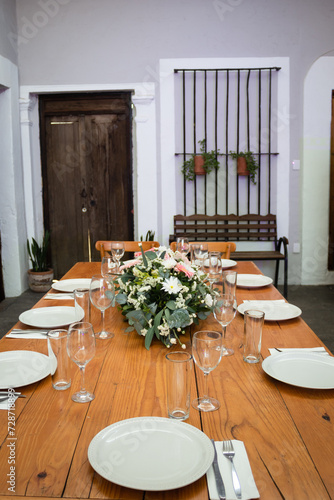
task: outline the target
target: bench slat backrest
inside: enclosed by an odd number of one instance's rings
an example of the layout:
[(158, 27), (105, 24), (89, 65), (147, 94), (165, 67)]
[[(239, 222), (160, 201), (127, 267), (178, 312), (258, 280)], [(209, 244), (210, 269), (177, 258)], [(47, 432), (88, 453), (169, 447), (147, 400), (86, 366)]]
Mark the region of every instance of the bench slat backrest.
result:
[(180, 215), (174, 215), (174, 234), (170, 236), (170, 241), (174, 240), (178, 237), (186, 237), (190, 240), (199, 241), (203, 240), (210, 241), (227, 241), (231, 240), (240, 241), (250, 241), (255, 240), (259, 241), (272, 240), (277, 242), (277, 230), (276, 215), (270, 214), (266, 215), (248, 214), (239, 216), (234, 214), (226, 215), (213, 215), (211, 216), (199, 214), (186, 216)]

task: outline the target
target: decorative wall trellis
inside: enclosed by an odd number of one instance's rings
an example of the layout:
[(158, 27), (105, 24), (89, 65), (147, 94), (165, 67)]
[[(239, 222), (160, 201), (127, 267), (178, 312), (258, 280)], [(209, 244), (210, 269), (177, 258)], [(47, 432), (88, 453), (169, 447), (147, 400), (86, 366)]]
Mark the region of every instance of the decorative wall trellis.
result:
[[(271, 213), (276, 194), (275, 174), (276, 164), (276, 135), (278, 130), (277, 99), (277, 75), (280, 67), (262, 67), (264, 68), (212, 69), (175, 69), (176, 111), (176, 151), (177, 165), (181, 171), (182, 164), (190, 155), (199, 153), (199, 141), (205, 138), (207, 151), (220, 151), (217, 155), (221, 165), (219, 170), (192, 181), (183, 180), (183, 208), (179, 208), (184, 214), (201, 213), (210, 215), (234, 213), (240, 215), (252, 213), (265, 214)], [(241, 177), (236, 174), (236, 163), (229, 154), (231, 150), (236, 152), (245, 151), (252, 151), (259, 165), (256, 185), (253, 185), (248, 177)]]

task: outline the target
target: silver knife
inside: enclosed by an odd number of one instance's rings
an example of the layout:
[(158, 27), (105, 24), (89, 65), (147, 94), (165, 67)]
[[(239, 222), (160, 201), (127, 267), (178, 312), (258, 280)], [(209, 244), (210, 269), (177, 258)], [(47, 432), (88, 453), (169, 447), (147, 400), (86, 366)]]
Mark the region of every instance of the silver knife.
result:
[(215, 443), (213, 439), (211, 439), (214, 449), (214, 459), (212, 464), (213, 466), (214, 473), (217, 490), (219, 496), (219, 500), (226, 500), (226, 496), (225, 489), (221, 474), (219, 468), (217, 456), (217, 451), (215, 445)]

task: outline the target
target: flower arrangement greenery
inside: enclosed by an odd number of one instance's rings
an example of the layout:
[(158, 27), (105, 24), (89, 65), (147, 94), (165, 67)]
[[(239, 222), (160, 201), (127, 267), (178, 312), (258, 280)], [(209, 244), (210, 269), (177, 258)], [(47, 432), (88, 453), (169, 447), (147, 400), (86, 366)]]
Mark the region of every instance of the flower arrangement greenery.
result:
[(230, 151), (230, 156), (231, 154), (232, 159), (245, 158), (248, 171), (249, 171), (250, 178), (253, 184), (256, 184), (255, 178), (257, 170), (258, 170), (259, 166), (256, 161), (254, 155), (255, 154), (251, 151), (239, 152)]
[(214, 150), (207, 152), (206, 149), (206, 143), (205, 139), (198, 141), (200, 145), (200, 151), (201, 151), (200, 155), (193, 155), (187, 160), (183, 164), (181, 170), (187, 180), (191, 181), (195, 179), (195, 156), (202, 156), (203, 160), (203, 168), (208, 175), (214, 169), (219, 170), (220, 166), (217, 156), (219, 154), (219, 150), (216, 151)]
[(212, 311), (214, 292), (204, 282), (206, 275), (200, 271), (199, 267), (191, 264), (185, 256), (166, 247), (161, 247), (135, 254), (135, 259), (121, 266), (122, 275), (118, 279), (116, 300), (120, 306), (122, 313), (126, 318), (130, 326), (126, 331), (136, 330), (138, 334), (145, 337), (145, 348), (149, 349), (154, 337), (161, 341), (168, 347), (178, 342), (185, 348), (179, 337), (186, 332), (184, 328), (207, 318)]
[(49, 267), (47, 262), (48, 258), (47, 253), (49, 244), (50, 236), (49, 231), (45, 231), (41, 245), (38, 244), (36, 240), (32, 237), (31, 246), (28, 239), (27, 242), (27, 248), (29, 257), (32, 263), (32, 268), (33, 272), (43, 272), (48, 271)]

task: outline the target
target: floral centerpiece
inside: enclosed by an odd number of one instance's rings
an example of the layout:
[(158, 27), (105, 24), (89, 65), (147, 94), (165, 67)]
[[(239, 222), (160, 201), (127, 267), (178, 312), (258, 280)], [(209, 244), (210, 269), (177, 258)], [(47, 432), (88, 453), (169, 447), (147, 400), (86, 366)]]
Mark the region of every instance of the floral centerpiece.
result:
[(212, 311), (214, 292), (204, 283), (205, 275), (198, 266), (191, 264), (187, 257), (166, 247), (162, 247), (135, 254), (135, 259), (127, 263), (121, 267), (122, 274), (118, 279), (118, 292), (116, 299), (130, 326), (126, 331), (136, 330), (138, 334), (145, 337), (145, 347), (149, 349), (154, 336), (168, 347), (178, 342), (185, 348), (179, 337), (185, 333), (185, 328), (193, 323), (198, 324), (199, 319), (205, 320)]

